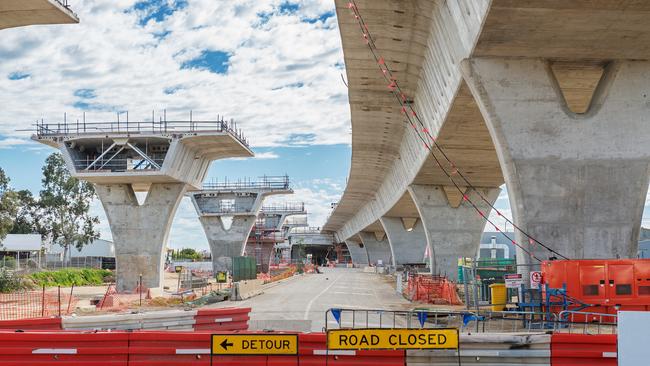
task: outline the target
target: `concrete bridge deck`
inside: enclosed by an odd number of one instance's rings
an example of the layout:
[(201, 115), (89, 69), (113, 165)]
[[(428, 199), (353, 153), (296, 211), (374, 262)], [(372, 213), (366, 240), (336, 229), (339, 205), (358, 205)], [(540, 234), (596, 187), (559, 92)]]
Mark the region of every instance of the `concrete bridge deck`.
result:
[(76, 15), (69, 7), (65, 6), (67, 0), (60, 1), (56, 0), (3, 0), (0, 4), (0, 30), (2, 29), (32, 25), (53, 24), (69, 24), (80, 23)]
[[(631, 81), (650, 70), (649, 57), (650, 25), (644, 21), (650, 13), (650, 4), (636, 1), (564, 1), (460, 0), (440, 2), (413, 0), (400, 2), (359, 0), (353, 2), (407, 100), (454, 165), (449, 164), (439, 151), (433, 151), (448, 172), (458, 170), (478, 189), (473, 191), (457, 174), (454, 178), (458, 191), (408, 124), (364, 39), (347, 0), (336, 0), (348, 80), (352, 127), (352, 159), (348, 185), (323, 230), (335, 232), (339, 240), (362, 242), (359, 233), (373, 233), (379, 239), (385, 236), (392, 249), (403, 245), (395, 241), (381, 218), (399, 218), (408, 232), (420, 219), (432, 259), (432, 267), (444, 273), (451, 256), (473, 256), (485, 221), (464, 221), (476, 212), (462, 202), (463, 194), (477, 194), (486, 198), (480, 210), (487, 215), (501, 185), (506, 182), (516, 225), (552, 248), (572, 258), (634, 256), (648, 179), (650, 148), (640, 141), (650, 139), (650, 130), (644, 127), (648, 86)], [(531, 248), (542, 259), (554, 255), (541, 247)], [(515, 241), (528, 244), (530, 239), (520, 232)]]

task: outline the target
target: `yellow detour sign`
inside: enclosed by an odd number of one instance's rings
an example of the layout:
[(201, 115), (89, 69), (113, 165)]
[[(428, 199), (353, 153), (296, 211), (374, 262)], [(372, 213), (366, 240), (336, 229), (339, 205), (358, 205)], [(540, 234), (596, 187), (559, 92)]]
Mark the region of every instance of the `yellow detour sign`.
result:
[(328, 349), (335, 350), (361, 350), (384, 349), (457, 349), (459, 342), (458, 330), (454, 328), (436, 329), (335, 329), (327, 331), (327, 341)]
[(213, 355), (297, 355), (298, 351), (298, 334), (213, 334), (211, 340), (211, 350)]

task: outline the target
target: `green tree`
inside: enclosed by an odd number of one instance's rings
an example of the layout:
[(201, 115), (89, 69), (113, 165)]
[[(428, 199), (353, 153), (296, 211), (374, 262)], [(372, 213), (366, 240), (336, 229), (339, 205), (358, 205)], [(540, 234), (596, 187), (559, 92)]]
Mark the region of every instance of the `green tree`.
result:
[(202, 255), (192, 248), (184, 248), (179, 251), (179, 256), (178, 254), (179, 259), (185, 259), (200, 260), (202, 259)]
[(14, 223), (14, 219), (18, 210), (18, 199), (16, 193), (9, 187), (10, 180), (6, 175), (3, 169), (0, 167), (0, 241), (4, 240), (7, 234), (12, 230)]
[(64, 260), (67, 260), (70, 245), (74, 245), (79, 250), (85, 245), (98, 238), (99, 233), (94, 229), (99, 222), (98, 218), (89, 214), (90, 204), (95, 195), (94, 187), (90, 183), (73, 178), (68, 171), (62, 156), (58, 153), (54, 153), (47, 158), (43, 170), (43, 177), (42, 181), (43, 189), (40, 193), (39, 205), (41, 210), (41, 215), (38, 223), (39, 231), (44, 238), (48, 237), (52, 242), (60, 245), (64, 250)]
[(10, 234), (29, 234), (39, 232), (38, 224), (39, 222), (39, 204), (35, 199), (29, 190), (22, 190), (16, 192), (18, 204), (17, 211), (13, 225)]

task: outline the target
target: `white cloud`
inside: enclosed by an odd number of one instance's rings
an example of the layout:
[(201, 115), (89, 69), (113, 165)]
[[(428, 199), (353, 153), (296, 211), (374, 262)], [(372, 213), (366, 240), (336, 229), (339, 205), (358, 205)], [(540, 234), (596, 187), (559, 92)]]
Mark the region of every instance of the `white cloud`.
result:
[(275, 159), (279, 158), (279, 154), (278, 156), (277, 153), (270, 151), (266, 151), (268, 152), (255, 153), (255, 156), (251, 158), (231, 158), (226, 160), (240, 160), (255, 159), (266, 160), (271, 159)]
[(6, 149), (13, 148), (18, 146), (31, 145), (36, 145), (36, 143), (32, 141), (27, 139), (10, 137), (0, 140), (0, 149)]
[[(65, 111), (69, 122), (82, 118), (82, 110), (75, 108), (75, 103), (87, 103), (99, 109), (86, 112), (88, 120), (114, 120), (116, 110), (129, 110), (131, 120), (150, 118), (152, 110), (161, 111), (166, 108), (168, 118), (188, 118), (189, 110), (194, 110), (194, 118), (211, 119), (218, 114), (235, 119), (253, 146), (281, 146), (298, 140), (310, 144), (349, 143), (349, 112), (346, 87), (340, 81), (342, 55), (339, 33), (335, 16), (311, 23), (304, 21), (335, 10), (332, 1), (303, 0), (295, 13), (279, 13), (280, 0), (251, 0), (233, 1), (189, 0), (188, 6), (175, 12), (159, 23), (152, 19), (143, 27), (138, 24), (141, 13), (129, 10), (136, 0), (84, 0), (70, 3), (82, 22), (77, 25), (36, 26), (3, 30), (0, 48), (0, 98), (4, 107), (0, 117), (0, 134), (25, 135), (14, 131), (41, 119), (54, 124), (62, 121)], [(224, 75), (197, 69), (181, 69), (182, 63), (200, 54), (203, 50), (222, 51), (231, 54), (228, 73)], [(86, 100), (73, 94), (78, 89), (93, 89), (95, 97)], [(8, 75), (17, 71), (30, 75), (22, 80), (9, 80)]]

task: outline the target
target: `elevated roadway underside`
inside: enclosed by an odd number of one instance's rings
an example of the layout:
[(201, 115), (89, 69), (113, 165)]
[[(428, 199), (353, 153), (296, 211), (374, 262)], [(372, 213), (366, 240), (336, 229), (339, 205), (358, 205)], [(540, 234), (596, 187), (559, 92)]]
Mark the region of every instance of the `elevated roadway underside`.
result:
[[(650, 55), (650, 29), (647, 25), (650, 3), (635, 1), (538, 1), (516, 0), (473, 1), (465, 0), (441, 2), (411, 0), (402, 2), (382, 1), (356, 1), (357, 6), (386, 63), (390, 66), (403, 90), (412, 100), (414, 108), (457, 168), (477, 187), (499, 187), (505, 182), (493, 140), (477, 104), (459, 70), (461, 61), (473, 57), (519, 57), (547, 59), (569, 109), (578, 114), (587, 110), (607, 62), (614, 59), (648, 59)], [(411, 184), (443, 186), (451, 205), (462, 197), (411, 131), (362, 37), (357, 21), (350, 13), (347, 0), (336, 0), (337, 9), (349, 85), (352, 131), (352, 160), (348, 184), (341, 199), (323, 229), (337, 234), (339, 240), (346, 240), (361, 231), (384, 232), (379, 220), (380, 216), (418, 217), (417, 209), (406, 188)], [(447, 170), (453, 169), (449, 164), (443, 163)], [(455, 179), (461, 186), (466, 185), (459, 179)]]
[(67, 24), (78, 23), (79, 19), (71, 10), (55, 0), (4, 0), (0, 2), (0, 29), (32, 25), (45, 24)]

